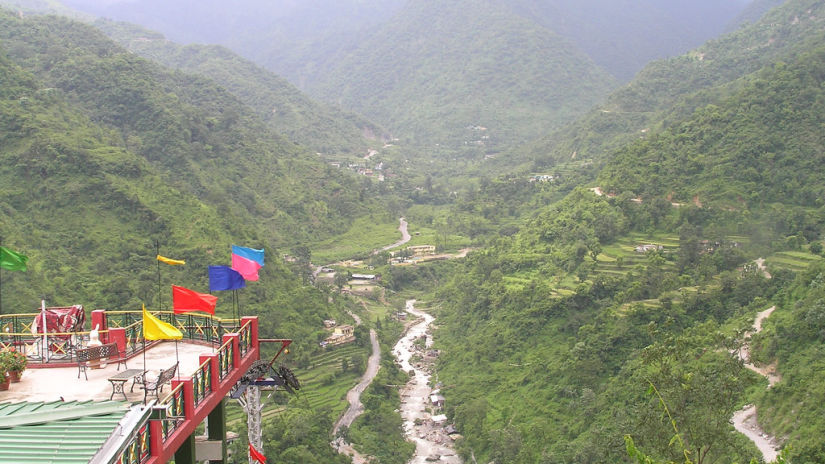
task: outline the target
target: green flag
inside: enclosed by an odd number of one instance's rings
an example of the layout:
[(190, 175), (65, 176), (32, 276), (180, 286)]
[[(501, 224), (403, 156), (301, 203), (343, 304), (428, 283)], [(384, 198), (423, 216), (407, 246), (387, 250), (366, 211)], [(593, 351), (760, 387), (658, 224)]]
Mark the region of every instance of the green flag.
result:
[(12, 251), (5, 247), (0, 246), (0, 268), (10, 270), (27, 271), (26, 263), (29, 258), (25, 255)]

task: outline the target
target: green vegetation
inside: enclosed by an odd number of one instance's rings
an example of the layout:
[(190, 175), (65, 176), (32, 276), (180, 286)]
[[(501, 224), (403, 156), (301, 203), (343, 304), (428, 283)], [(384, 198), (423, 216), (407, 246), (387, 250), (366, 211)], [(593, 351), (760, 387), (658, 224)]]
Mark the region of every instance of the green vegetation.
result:
[(133, 25), (101, 19), (92, 24), (124, 47), (146, 58), (171, 68), (210, 79), (224, 87), (246, 105), (253, 109), (271, 127), (291, 140), (312, 150), (327, 154), (335, 154), (339, 152), (354, 152), (360, 155), (366, 154), (367, 141), (362, 134), (369, 134), (371, 138), (385, 138), (381, 129), (361, 118), (312, 101), (285, 80), (263, 69), (220, 46), (191, 45), (183, 46), (167, 40), (161, 35)]
[(825, 460), (825, 445), (822, 441), (821, 432), (825, 426), (818, 403), (825, 393), (822, 382), (824, 341), (825, 287), (823, 278), (825, 267), (821, 262), (799, 273), (796, 279), (777, 301), (777, 311), (766, 322), (765, 330), (755, 337), (753, 357), (766, 364), (776, 362), (783, 379), (779, 384), (758, 394), (756, 404), (759, 409), (761, 421), (770, 433), (787, 438), (792, 445), (791, 454), (793, 462), (813, 463)]
[(319, 264), (328, 263), (360, 256), (364, 258), (372, 250), (378, 249), (388, 244), (398, 241), (401, 237), (398, 230), (399, 222), (397, 218), (391, 218), (384, 216), (366, 216), (352, 223), (352, 227), (329, 239), (313, 245), (313, 260)]
[(318, 75), (319, 82), (312, 84), (311, 93), (363, 114), (389, 128), (399, 137), (418, 146), (454, 149), (470, 146), (481, 154), (534, 138), (547, 129), (569, 121), (600, 100), (616, 84), (613, 78), (560, 36), (494, 2), (445, 2), (426, 1), (409, 3), (394, 17), (360, 39), (357, 47), (335, 62), (330, 72)]
[[(730, 425), (731, 414), (750, 402), (758, 405), (760, 426), (783, 441), (785, 462), (813, 463), (825, 460), (822, 373), (825, 301), (823, 136), (825, 53), (820, 17), (825, 17), (821, 1), (789, 0), (760, 20), (681, 57), (654, 63), (599, 109), (521, 153), (519, 160), (488, 158), (517, 143), (556, 128), (598, 100), (614, 82), (563, 39), (492, 2), (417, 2), (364, 40), (371, 53), (355, 47), (316, 89), (376, 116), (412, 143), (381, 147), (374, 161), (389, 165), (384, 183), (353, 176), (320, 160), (315, 149), (346, 161), (360, 143), (361, 120), (313, 105), (280, 81), (219, 48), (174, 46), (161, 40), (131, 44), (140, 32), (106, 22), (100, 25), (146, 54), (179, 68), (174, 72), (126, 51), (87, 25), (51, 17), (21, 18), (0, 10), (0, 230), (4, 244), (30, 256), (27, 273), (3, 273), (4, 308), (28, 308), (38, 299), (120, 309), (158, 300), (153, 243), (188, 265), (163, 271), (164, 279), (198, 288), (205, 287), (204, 265), (228, 262), (230, 242), (265, 248), (269, 256), (260, 280), (242, 292), (242, 312), (260, 315), (263, 334), (296, 339), (287, 362), (306, 386), (294, 398), (277, 391), (265, 416), (266, 452), (285, 462), (347, 462), (329, 447), (331, 427), (368, 357), (368, 328), (379, 330), (384, 359), (379, 375), (363, 397), (367, 411), (344, 433), (358, 448), (383, 463), (407, 462), (413, 446), (403, 440), (396, 387), (406, 380), (387, 352), (402, 328), (387, 317), (402, 296), (422, 294), (437, 314), (438, 377), (447, 401), (446, 412), (463, 437), (455, 445), (466, 461), (507, 463), (614, 462), (754, 462), (759, 451)], [(363, 289), (364, 303), (337, 293), (345, 278), (312, 287), (310, 262), (325, 263), (360, 257), (383, 278)], [(443, 252), (473, 246), (468, 258), (410, 266), (387, 266), (386, 255), (369, 252), (398, 240), (398, 216), (410, 220), (411, 245), (428, 244)], [(777, 310), (751, 338), (751, 362), (775, 366), (783, 380), (771, 387), (737, 357), (756, 314), (776, 304)], [(364, 317), (355, 344), (323, 351), (324, 319), (346, 320), (348, 310)], [(434, 163), (425, 168), (410, 166), (414, 154)], [(233, 408), (230, 422), (243, 433), (241, 414)], [(486, 170), (501, 176), (467, 179)], [(359, 85), (340, 86), (345, 73)]]
[(739, 79), (798, 52), (807, 50), (821, 41), (819, 19), (825, 12), (825, 6), (815, 0), (794, 0), (786, 2), (769, 12), (760, 20), (703, 45), (690, 53), (666, 60), (651, 62), (630, 84), (611, 95), (603, 105), (575, 123), (546, 136), (544, 140), (518, 152), (519, 159), (531, 160), (541, 169), (557, 162), (570, 160), (571, 156), (601, 159), (625, 145), (654, 132), (657, 126), (667, 126), (688, 116), (696, 109), (702, 108), (723, 96), (736, 92), (740, 85)]
[[(268, 257), (260, 279), (240, 292), (241, 313), (260, 316), (263, 337), (295, 339), (292, 348), (296, 362), (319, 355), (323, 319), (344, 319), (353, 302), (305, 284), (281, 258), (279, 248), (328, 237), (364, 214), (384, 214), (374, 201), (360, 199), (361, 187), (351, 176), (322, 164), (314, 155), (274, 134), (249, 108), (210, 81), (167, 70), (125, 51), (89, 26), (54, 17), (20, 18), (0, 9), (0, 183), (0, 227), (4, 245), (30, 256), (27, 273), (3, 273), (3, 313), (31, 311), (42, 297), (51, 305), (82, 304), (88, 308), (137, 309), (144, 303), (150, 308), (158, 305), (156, 242), (164, 255), (186, 260), (186, 266), (161, 268), (164, 290), (172, 283), (203, 291), (207, 289), (206, 265), (229, 263), (231, 243), (265, 249)], [(305, 372), (313, 392), (295, 400), (304, 406), (273, 417), (267, 430), (281, 455), (312, 456), (302, 462), (336, 462), (339, 458), (327, 444), (333, 416), (342, 406), (341, 397), (357, 375), (351, 355), (347, 374), (336, 375), (331, 385), (317, 370)], [(219, 294), (218, 316), (231, 315), (228, 295)], [(298, 437), (289, 435), (300, 427), (306, 427)]]

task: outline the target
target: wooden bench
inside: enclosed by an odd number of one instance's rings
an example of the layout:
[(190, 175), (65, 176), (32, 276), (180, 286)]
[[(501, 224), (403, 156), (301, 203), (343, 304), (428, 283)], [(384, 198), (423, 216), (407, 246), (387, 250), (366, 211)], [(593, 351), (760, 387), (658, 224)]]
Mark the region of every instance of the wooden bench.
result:
[(158, 393), (162, 391), (164, 384), (171, 382), (172, 378), (174, 377), (178, 367), (178, 363), (176, 363), (170, 368), (159, 372), (158, 378), (149, 382), (144, 374), (142, 387), (144, 390), (144, 403), (150, 392), (152, 392), (157, 399)]
[(116, 343), (109, 343), (107, 344), (77, 349), (76, 353), (78, 365), (78, 379), (82, 371), (87, 381), (88, 379), (86, 371), (88, 363), (105, 359), (109, 362), (117, 362), (117, 370), (119, 371), (121, 363), (126, 369), (126, 359), (119, 350)]

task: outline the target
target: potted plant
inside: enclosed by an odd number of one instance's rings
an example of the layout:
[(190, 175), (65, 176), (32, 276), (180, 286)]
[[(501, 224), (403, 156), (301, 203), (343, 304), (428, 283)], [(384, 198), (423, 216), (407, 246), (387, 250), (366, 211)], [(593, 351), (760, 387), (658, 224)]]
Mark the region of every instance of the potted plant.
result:
[(9, 378), (12, 383), (20, 381), (20, 377), (27, 366), (27, 358), (24, 354), (13, 349), (8, 349), (3, 352), (2, 355), (5, 359), (4, 363)]
[(9, 389), (10, 381), (10, 380), (6, 373), (3, 369), (0, 369), (0, 391), (5, 391)]

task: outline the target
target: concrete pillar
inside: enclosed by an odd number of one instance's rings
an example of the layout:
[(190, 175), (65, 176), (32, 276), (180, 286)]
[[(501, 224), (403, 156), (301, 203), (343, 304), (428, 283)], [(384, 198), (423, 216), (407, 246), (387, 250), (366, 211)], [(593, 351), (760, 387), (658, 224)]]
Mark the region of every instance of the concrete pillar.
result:
[(193, 433), (183, 442), (175, 453), (175, 464), (196, 464), (195, 443), (195, 438)]
[(90, 329), (97, 327), (99, 331), (104, 332), (101, 337), (101, 343), (109, 343), (108, 337), (106, 332), (108, 329), (106, 314), (105, 310), (93, 310), (91, 316), (91, 325)]
[(221, 460), (210, 460), (209, 464), (224, 464), (227, 460), (226, 431), (226, 412), (225, 399), (222, 399), (210, 413), (207, 418), (208, 424), (208, 433), (207, 438), (211, 441), (221, 441), (222, 455)]
[(126, 333), (125, 328), (111, 328), (108, 332), (108, 343), (117, 343), (118, 349), (121, 353), (125, 353), (127, 346)]

